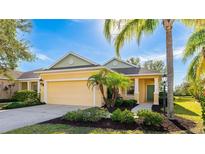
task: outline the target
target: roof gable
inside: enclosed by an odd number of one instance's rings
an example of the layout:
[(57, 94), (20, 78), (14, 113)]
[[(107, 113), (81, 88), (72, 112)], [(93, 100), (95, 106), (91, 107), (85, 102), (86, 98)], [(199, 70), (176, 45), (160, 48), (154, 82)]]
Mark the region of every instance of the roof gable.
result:
[(87, 66), (94, 66), (99, 64), (96, 64), (96, 63), (81, 56), (76, 54), (77, 53), (70, 52), (60, 59), (55, 63), (48, 68), (50, 69), (65, 68), (72, 67)]
[(109, 68), (127, 68), (136, 67), (136, 66), (126, 62), (117, 58), (114, 58), (110, 60), (103, 65)]

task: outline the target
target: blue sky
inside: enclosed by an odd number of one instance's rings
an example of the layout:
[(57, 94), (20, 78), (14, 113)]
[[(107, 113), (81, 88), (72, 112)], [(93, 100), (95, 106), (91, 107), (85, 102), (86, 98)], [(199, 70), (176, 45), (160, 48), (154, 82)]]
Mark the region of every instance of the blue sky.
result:
[[(113, 45), (107, 42), (103, 34), (103, 20), (32, 20), (33, 25), (32, 32), (25, 36), (30, 42), (31, 47), (31, 51), (35, 53), (37, 57), (35, 61), (31, 63), (27, 62), (21, 62), (18, 68), (22, 71), (27, 71), (37, 69), (42, 67), (46, 68), (69, 51), (73, 51), (98, 63), (102, 64), (116, 55), (115, 54)], [(139, 47), (135, 40), (125, 44), (121, 51), (121, 58), (126, 59), (132, 56), (141, 58), (142, 62), (146, 60), (152, 59), (156, 59), (165, 60), (165, 33), (161, 24), (156, 30), (153, 35), (143, 37)], [(185, 76), (188, 65), (188, 63), (183, 63), (181, 58), (183, 49), (186, 42), (192, 31), (190, 28), (187, 28), (181, 24), (177, 22), (175, 22), (173, 30), (174, 59), (175, 86), (176, 85), (180, 84), (183, 80)]]

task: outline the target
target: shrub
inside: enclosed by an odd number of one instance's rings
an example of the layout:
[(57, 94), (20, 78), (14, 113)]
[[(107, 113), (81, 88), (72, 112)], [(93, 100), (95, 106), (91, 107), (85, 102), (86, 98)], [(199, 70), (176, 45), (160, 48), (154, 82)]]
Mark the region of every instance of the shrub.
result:
[(117, 121), (117, 122), (121, 121), (122, 117), (122, 111), (120, 109), (116, 109), (112, 114), (111, 117), (112, 121)]
[(137, 116), (138, 116), (140, 120), (143, 120), (143, 124), (150, 126), (157, 126), (162, 124), (163, 120), (164, 119), (162, 115), (156, 112), (151, 111), (147, 110), (141, 110), (137, 112)]
[(10, 103), (2, 107), (2, 109), (11, 109), (24, 107), (26, 105), (22, 102), (14, 102)]
[(118, 107), (122, 106), (123, 102), (123, 99), (122, 98), (118, 98), (115, 103), (115, 106)]
[(109, 112), (107, 110), (96, 107), (92, 107), (94, 108), (84, 109), (86, 110), (81, 110), (70, 112), (69, 111), (66, 115), (65, 114), (63, 118), (67, 120), (74, 121), (80, 121), (91, 122), (95, 122), (101, 120), (103, 118), (108, 118), (109, 114)]
[(35, 101), (31, 99), (27, 99), (26, 101), (22, 102), (12, 102), (2, 107), (2, 109), (13, 109), (17, 108), (26, 107), (37, 105), (41, 105), (46, 103), (42, 103), (38, 101)]
[(28, 98), (23, 102), (29, 106), (35, 105), (42, 104), (38, 98)]
[(28, 99), (38, 99), (38, 95), (36, 91), (20, 90), (22, 91), (18, 91), (14, 93), (13, 99), (17, 101), (24, 101)]
[(137, 101), (133, 99), (128, 99), (130, 100), (125, 100), (123, 101), (123, 105), (127, 107), (133, 107), (137, 102)]
[(119, 109), (118, 109), (114, 111), (111, 116), (112, 121), (120, 122), (121, 123), (134, 123), (135, 121), (134, 115), (131, 111), (127, 110), (122, 111)]
[(119, 122), (124, 123), (134, 123), (135, 122), (134, 115), (131, 111), (127, 110), (124, 110), (122, 113), (121, 121)]
[(122, 107), (120, 106), (127, 107), (132, 107), (138, 102), (136, 100), (132, 99), (126, 100), (122, 100), (124, 99), (120, 98), (116, 100), (115, 105), (117, 107)]

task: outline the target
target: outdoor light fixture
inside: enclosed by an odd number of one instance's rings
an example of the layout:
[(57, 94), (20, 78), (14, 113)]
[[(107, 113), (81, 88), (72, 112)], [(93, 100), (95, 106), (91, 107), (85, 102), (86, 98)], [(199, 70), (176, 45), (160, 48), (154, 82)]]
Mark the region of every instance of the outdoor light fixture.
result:
[(43, 79), (38, 80), (40, 81), (40, 85), (44, 86), (44, 84)]
[(166, 87), (167, 75), (165, 74), (164, 73), (162, 77), (163, 85), (163, 111), (165, 116), (166, 112), (166, 96), (167, 98), (166, 93)]

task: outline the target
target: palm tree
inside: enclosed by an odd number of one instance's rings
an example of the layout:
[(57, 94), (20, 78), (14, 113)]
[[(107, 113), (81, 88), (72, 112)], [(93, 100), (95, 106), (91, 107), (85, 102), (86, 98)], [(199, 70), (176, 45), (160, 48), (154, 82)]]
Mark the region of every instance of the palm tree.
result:
[[(101, 69), (98, 73), (91, 75), (88, 80), (87, 85), (90, 89), (92, 87), (98, 86), (101, 93), (106, 106), (109, 108), (110, 107), (114, 107), (116, 100), (119, 96), (119, 88), (128, 88), (126, 87), (130, 86), (130, 79), (123, 75), (115, 72), (112, 72), (106, 69)], [(105, 94), (105, 89), (103, 88), (107, 88), (110, 89), (112, 93), (111, 92), (111, 97), (112, 98), (108, 99)]]
[(191, 35), (186, 44), (186, 45), (183, 56), (183, 60), (185, 61), (189, 58), (194, 57), (192, 60), (190, 65), (189, 66), (187, 76), (188, 80), (191, 81), (196, 79), (200, 79), (205, 72), (205, 28), (204, 28), (196, 30), (192, 35)]
[(98, 86), (101, 93), (104, 101), (106, 105), (107, 101), (105, 93), (104, 86), (105, 84), (106, 86), (106, 76), (107, 76), (109, 72), (107, 69), (103, 69), (99, 71), (99, 73), (94, 74), (88, 78), (87, 86), (90, 88), (92, 87), (92, 88), (96, 86)]
[[(176, 21), (173, 19), (165, 19), (161, 20), (151, 19), (140, 19), (124, 20), (120, 20), (109, 19), (105, 20), (104, 28), (104, 32), (105, 36), (108, 41), (111, 41), (113, 37), (112, 32), (116, 32), (114, 39), (114, 43), (116, 54), (119, 58), (120, 56), (120, 50), (123, 46), (125, 41), (129, 41), (133, 38), (136, 38), (139, 45), (142, 36), (144, 35), (153, 33), (156, 28), (158, 27), (159, 23), (162, 23), (165, 30), (166, 36), (166, 53), (167, 73), (168, 93), (168, 116), (169, 118), (173, 118), (174, 114), (173, 97), (173, 76), (174, 78), (173, 69), (173, 48), (172, 37), (172, 33), (173, 23)], [(195, 26), (202, 22), (200, 21), (202, 20), (179, 20), (182, 22), (186, 25), (191, 26)]]

